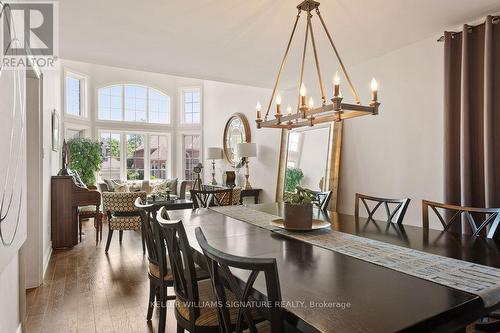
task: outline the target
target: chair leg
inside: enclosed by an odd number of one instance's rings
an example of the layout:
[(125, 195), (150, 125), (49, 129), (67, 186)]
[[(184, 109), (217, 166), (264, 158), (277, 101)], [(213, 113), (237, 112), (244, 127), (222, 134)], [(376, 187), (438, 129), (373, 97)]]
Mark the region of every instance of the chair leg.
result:
[(152, 317), (155, 303), (156, 293), (156, 286), (154, 282), (150, 279), (150, 288), (149, 299), (147, 316), (147, 320), (150, 321)]
[(163, 286), (160, 286), (160, 296), (158, 300), (160, 306), (159, 307), (159, 318), (158, 333), (164, 333), (165, 331), (166, 324), (167, 306), (166, 301), (167, 303), (166, 296), (166, 290), (167, 288)]
[(78, 218), (79, 230), (79, 242), (82, 242), (82, 220), (79, 216)]
[(96, 240), (96, 246), (98, 245), (99, 235), (99, 229), (100, 231), (99, 224), (99, 220), (98, 215), (95, 215), (94, 218), (94, 224), (96, 235), (95, 242)]
[(145, 239), (144, 234), (141, 229), (141, 238), (142, 242), (143, 256), (145, 253)]
[(123, 230), (120, 230), (119, 233), (119, 243), (121, 244), (122, 243), (123, 235)]
[(99, 219), (100, 235), (100, 241), (102, 241), (103, 227), (103, 220), (104, 216), (101, 212)]
[(111, 239), (112, 237), (113, 231), (112, 229), (108, 229), (108, 236), (106, 245), (105, 250), (106, 254), (107, 253), (109, 248)]

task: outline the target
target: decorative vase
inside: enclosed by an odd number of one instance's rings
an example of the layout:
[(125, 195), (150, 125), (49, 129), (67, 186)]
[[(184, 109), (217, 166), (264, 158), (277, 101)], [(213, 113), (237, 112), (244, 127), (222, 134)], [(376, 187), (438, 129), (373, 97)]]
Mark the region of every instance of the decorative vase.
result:
[(312, 216), (313, 208), (312, 204), (300, 204), (284, 203), (284, 227), (292, 229), (312, 229)]
[(237, 184), (235, 183), (236, 177), (236, 175), (234, 171), (227, 171), (225, 172), (226, 178), (225, 185), (228, 187), (233, 187)]

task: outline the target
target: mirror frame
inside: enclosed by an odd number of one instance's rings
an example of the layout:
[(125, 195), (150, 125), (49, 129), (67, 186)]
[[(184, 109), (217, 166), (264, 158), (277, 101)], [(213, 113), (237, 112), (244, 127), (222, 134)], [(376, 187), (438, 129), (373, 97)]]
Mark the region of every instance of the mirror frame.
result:
[(238, 164), (239, 160), (233, 160), (230, 158), (229, 147), (227, 144), (227, 138), (229, 126), (232, 120), (235, 119), (240, 119), (243, 125), (245, 133), (245, 142), (250, 144), (251, 140), (251, 132), (250, 128), (249, 123), (245, 115), (241, 113), (234, 113), (228, 120), (226, 123), (224, 130), (223, 139), (223, 145), (224, 155), (227, 161), (234, 167)]
[[(333, 122), (329, 124), (329, 141), (327, 171), (326, 173), (328, 182), (325, 190), (332, 191), (332, 197), (328, 209), (335, 212), (337, 211), (340, 162), (342, 138), (342, 134), (343, 122)], [(286, 170), (288, 147), (289, 129), (282, 129), (281, 135), (280, 150), (278, 165), (278, 172), (276, 192), (276, 202), (282, 202), (283, 200)]]

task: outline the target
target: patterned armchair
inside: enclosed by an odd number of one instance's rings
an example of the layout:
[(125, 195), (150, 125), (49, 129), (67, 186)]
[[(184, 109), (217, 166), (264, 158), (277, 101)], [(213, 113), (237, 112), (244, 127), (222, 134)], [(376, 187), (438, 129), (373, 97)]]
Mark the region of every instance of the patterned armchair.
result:
[[(136, 208), (134, 204), (136, 199), (140, 197), (143, 202), (146, 200), (146, 192), (142, 191), (138, 192), (102, 192), (103, 208), (107, 215), (109, 229), (105, 252), (108, 252), (112, 235), (114, 230), (119, 230), (119, 240), (121, 245), (123, 235), (123, 230), (137, 230), (141, 229), (141, 224), (140, 209)], [(143, 253), (145, 250), (144, 238), (141, 231)]]

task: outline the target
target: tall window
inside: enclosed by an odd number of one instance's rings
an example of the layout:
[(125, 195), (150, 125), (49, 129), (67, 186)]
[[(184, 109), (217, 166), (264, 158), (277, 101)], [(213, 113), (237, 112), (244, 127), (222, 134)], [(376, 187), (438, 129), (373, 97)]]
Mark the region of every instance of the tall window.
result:
[(109, 87), (99, 89), (98, 95), (99, 115), (99, 119), (112, 120), (118, 121), (122, 120), (122, 86), (111, 86)]
[(74, 74), (67, 73), (65, 77), (65, 106), (66, 114), (72, 116), (78, 116), (76, 117), (84, 116), (83, 107), (84, 93), (84, 89), (85, 83), (83, 78)]
[(200, 162), (200, 135), (185, 135), (184, 138), (184, 180), (194, 180), (195, 176), (193, 172), (193, 167)]
[(144, 136), (139, 134), (126, 134), (127, 146), (127, 170), (126, 168), (127, 176), (127, 180), (144, 180), (144, 173), (145, 161), (144, 157), (145, 151), (145, 143)]
[(99, 120), (129, 121), (130, 122), (145, 122), (162, 124), (166, 124), (170, 123), (170, 97), (153, 88), (139, 85), (126, 84), (124, 85), (118, 85), (103, 87), (98, 90), (98, 116)]
[(168, 140), (166, 136), (158, 135), (150, 135), (149, 138), (150, 146), (149, 144), (150, 160), (150, 179), (163, 179), (167, 178), (167, 171), (168, 149)]
[(183, 121), (186, 124), (199, 124), (201, 120), (201, 116), (200, 89), (198, 88), (194, 88), (190, 89), (183, 89), (182, 92)]
[(120, 133), (102, 132), (100, 135), (100, 140), (102, 144), (104, 158), (102, 164), (101, 163), (100, 175), (102, 179), (120, 179), (120, 172), (121, 168), (120, 157), (120, 146), (121, 137)]

